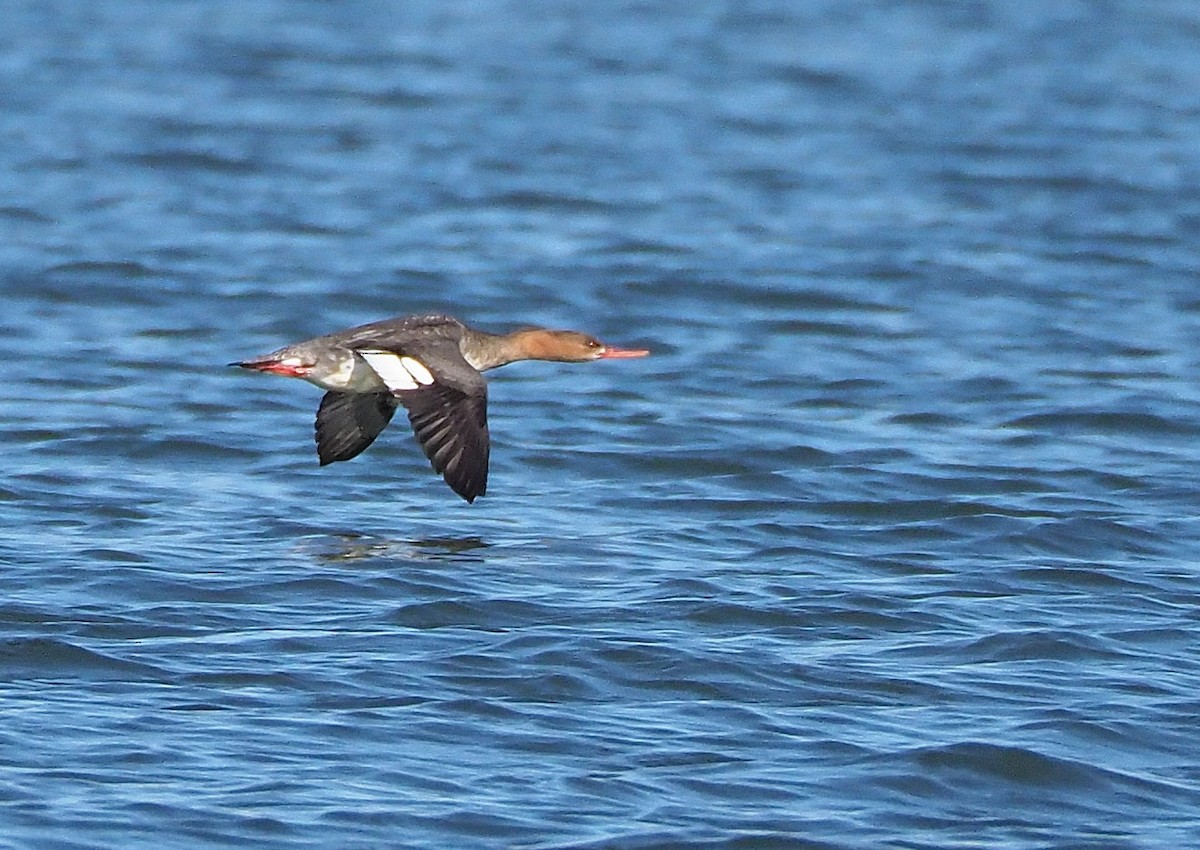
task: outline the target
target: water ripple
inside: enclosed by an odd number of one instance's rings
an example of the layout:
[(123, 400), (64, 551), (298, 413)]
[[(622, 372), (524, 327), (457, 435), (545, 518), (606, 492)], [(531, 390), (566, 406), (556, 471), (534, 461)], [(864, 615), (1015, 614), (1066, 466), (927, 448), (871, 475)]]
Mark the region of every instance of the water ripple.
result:
[[(1185, 3), (1108, 5), (898, 3), (527, 5), (125, 2), (8, 3), (0, 36), (3, 347), (0, 646), (0, 784), (6, 846), (446, 848), (1144, 848), (1197, 846), (1197, 460), (1196, 142), (1195, 8)], [(360, 321), (441, 310), (491, 330), (538, 322), (654, 350), (644, 361), (513, 365), (489, 374), (489, 495), (468, 507), (431, 472), (401, 416), (360, 459), (319, 468), (312, 444), (315, 387), (232, 371), (224, 363)]]

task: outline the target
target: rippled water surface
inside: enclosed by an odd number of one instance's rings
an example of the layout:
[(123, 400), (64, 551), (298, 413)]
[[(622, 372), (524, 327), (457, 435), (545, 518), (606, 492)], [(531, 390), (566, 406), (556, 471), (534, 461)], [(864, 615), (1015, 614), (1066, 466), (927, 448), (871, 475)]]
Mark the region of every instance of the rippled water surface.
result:
[[(1065, 848), (1200, 847), (1199, 446), (1200, 8), (1189, 2), (510, 2), (13, 2), (0, 29), (0, 346), (6, 371), (0, 431), (6, 473), (0, 485), (0, 846), (7, 848)], [(352, 324), (433, 309), (486, 328), (565, 325), (655, 352), (651, 358), (583, 365), (524, 363), (491, 373), (492, 476), (487, 497), (468, 507), (431, 473), (401, 419), (359, 460), (318, 469), (312, 439), (315, 387), (231, 370), (224, 363)]]

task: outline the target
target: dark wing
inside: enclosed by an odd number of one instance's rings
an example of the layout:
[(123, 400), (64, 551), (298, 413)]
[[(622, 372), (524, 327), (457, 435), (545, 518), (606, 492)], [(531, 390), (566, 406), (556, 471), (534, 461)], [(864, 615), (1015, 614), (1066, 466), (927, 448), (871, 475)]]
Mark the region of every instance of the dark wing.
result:
[(406, 409), (416, 436), (433, 467), (456, 493), (469, 502), (485, 493), (488, 472), (490, 441), (487, 423), (487, 392), (484, 377), (463, 358), (456, 339), (433, 334), (422, 339), (405, 341), (405, 345), (371, 350), (364, 347), (358, 351), (392, 389), (395, 397)]
[(435, 381), (433, 385), (417, 390), (399, 393), (400, 400), (407, 409), (409, 418), (417, 438), (435, 470), (442, 475), (449, 486), (469, 503), (486, 492), (490, 447), (486, 416), (486, 388), (480, 394), (467, 394), (458, 389)]
[(357, 350), (374, 348), (399, 352), (416, 339), (449, 339), (457, 342), (466, 328), (458, 320), (442, 315), (417, 315), (383, 320), (343, 330), (318, 338), (326, 344)]
[(349, 460), (365, 450), (376, 438), (391, 420), (397, 406), (397, 400), (389, 393), (352, 394), (330, 391), (325, 394), (320, 403), (315, 422), (315, 437), (321, 466), (337, 461)]

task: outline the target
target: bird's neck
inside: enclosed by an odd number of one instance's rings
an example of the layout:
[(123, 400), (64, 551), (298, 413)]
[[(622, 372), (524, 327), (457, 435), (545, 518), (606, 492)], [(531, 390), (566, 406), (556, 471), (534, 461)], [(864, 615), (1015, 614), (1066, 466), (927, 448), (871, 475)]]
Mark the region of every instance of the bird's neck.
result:
[(538, 359), (540, 353), (538, 334), (543, 333), (539, 330), (520, 330), (506, 334), (492, 334), (487, 332), (466, 328), (460, 342), (460, 349), (470, 365), (481, 372), (521, 360)]

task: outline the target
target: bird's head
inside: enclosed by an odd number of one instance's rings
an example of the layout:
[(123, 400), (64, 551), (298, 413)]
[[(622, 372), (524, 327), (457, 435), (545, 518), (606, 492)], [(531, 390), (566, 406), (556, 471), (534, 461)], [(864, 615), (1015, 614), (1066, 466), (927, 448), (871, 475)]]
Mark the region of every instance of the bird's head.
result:
[(566, 362), (586, 362), (601, 359), (633, 358), (647, 356), (650, 351), (642, 349), (625, 349), (605, 344), (594, 337), (577, 331), (539, 329), (522, 330), (519, 337), (519, 343), (522, 350), (529, 359)]

